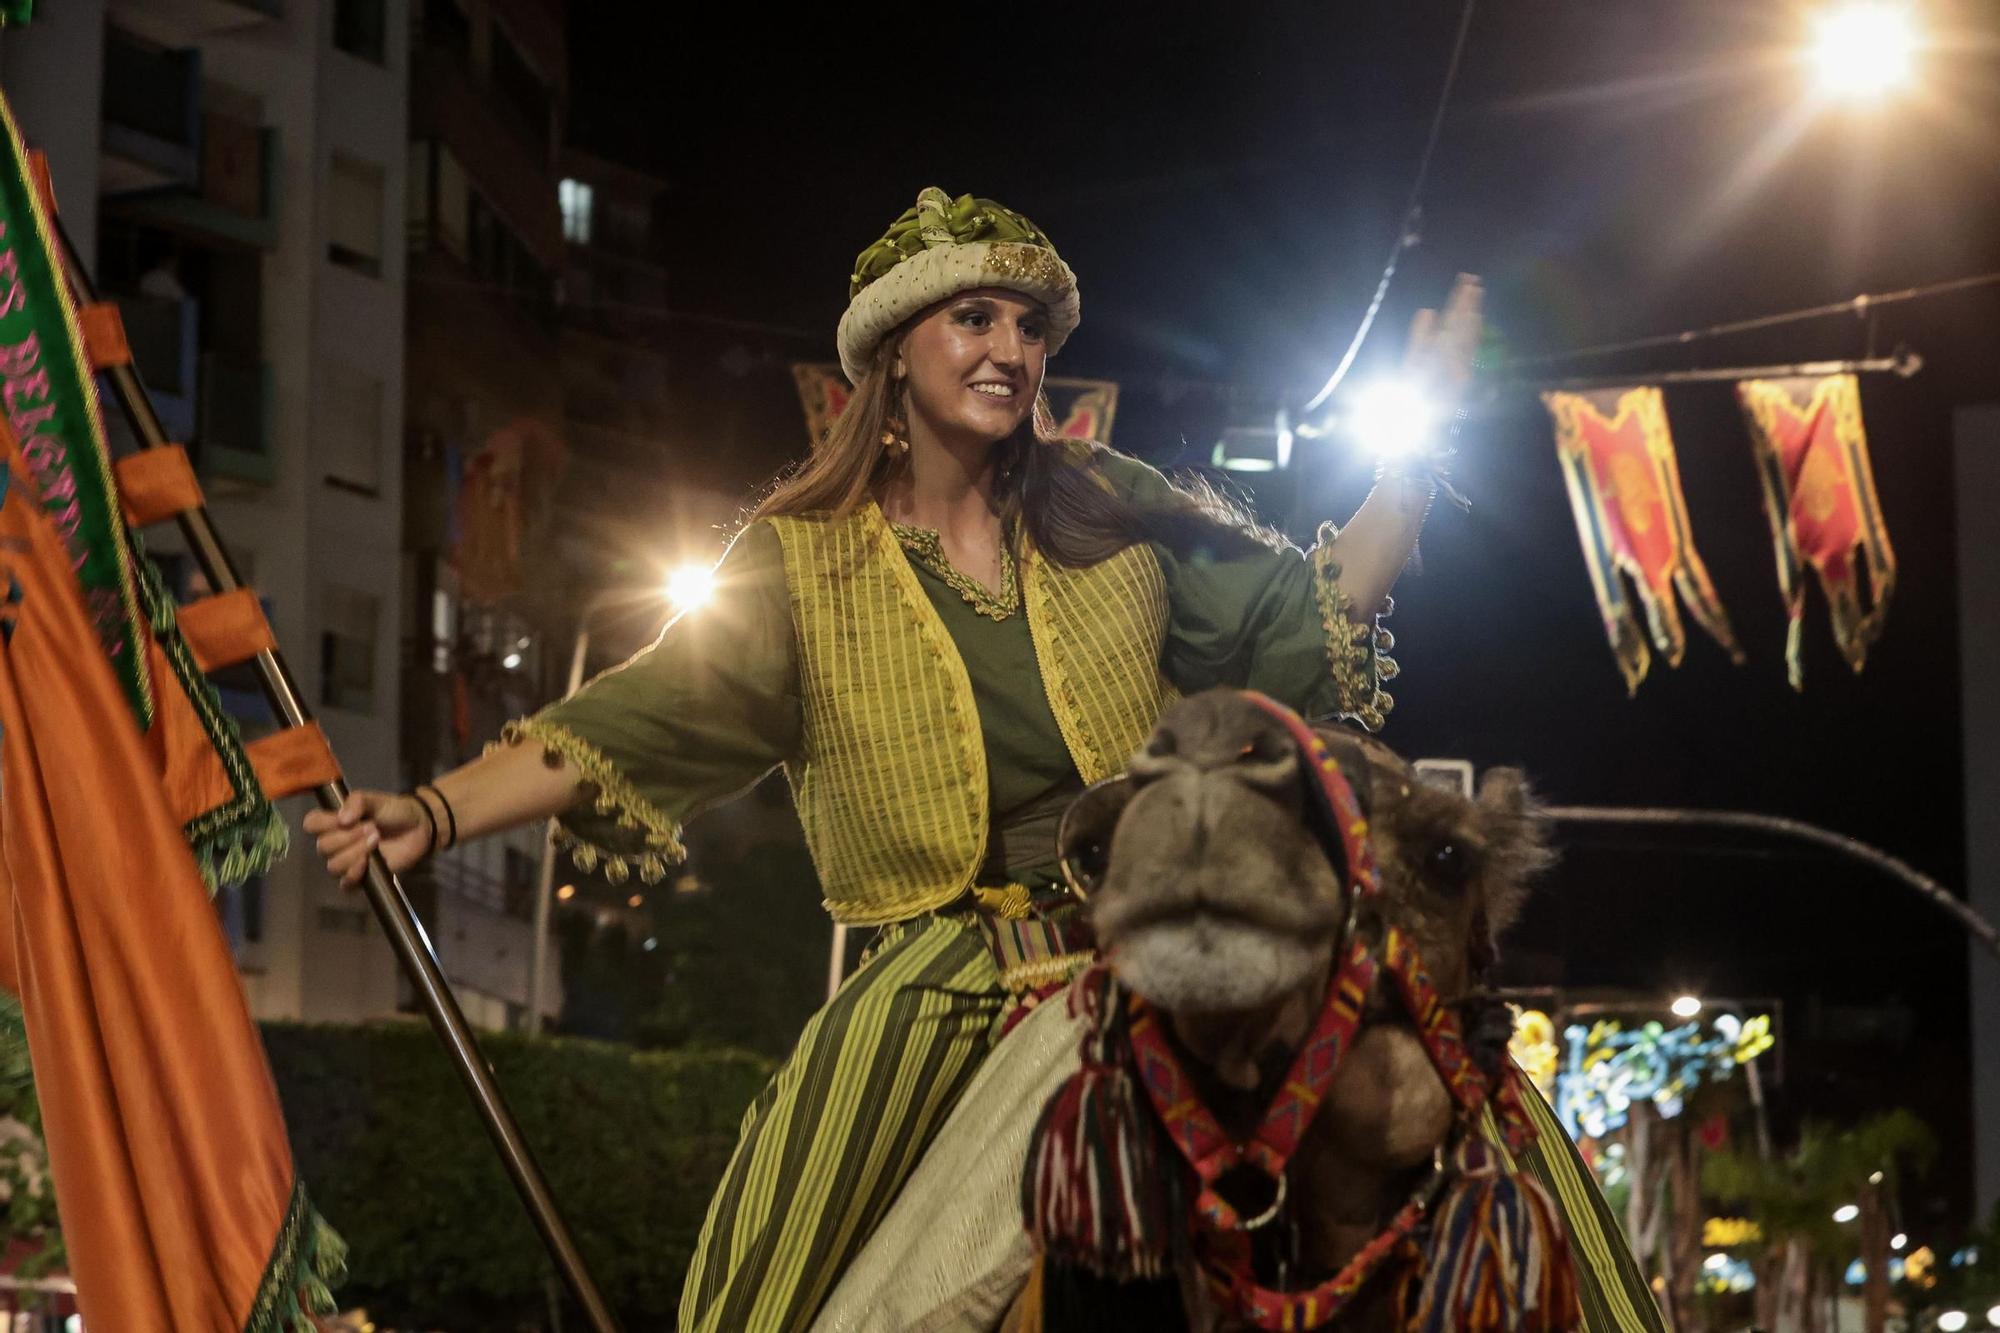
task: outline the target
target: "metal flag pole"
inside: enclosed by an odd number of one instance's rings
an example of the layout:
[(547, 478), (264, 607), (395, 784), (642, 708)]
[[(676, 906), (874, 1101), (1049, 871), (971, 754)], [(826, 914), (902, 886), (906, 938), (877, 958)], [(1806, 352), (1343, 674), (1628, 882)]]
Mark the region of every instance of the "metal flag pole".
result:
[[(437, 962), (436, 955), (401, 886), (378, 851), (371, 853), (363, 888), (399, 962), (466, 1089), (561, 1276), (595, 1333), (617, 1333), (617, 1324), (589, 1272)], [(204, 506), (177, 514), (178, 526), (214, 593), (226, 593), (244, 586)], [(172, 443), (131, 363), (104, 372), (141, 446), (150, 449)], [(278, 650), (261, 649), (252, 661), (267, 701), (287, 728), (307, 725), (312, 716)], [(97, 292), (68, 233), (52, 216), (72, 286), (85, 302), (97, 302)], [(337, 778), (315, 790), (322, 810), (340, 809), (350, 792), (344, 779)]]

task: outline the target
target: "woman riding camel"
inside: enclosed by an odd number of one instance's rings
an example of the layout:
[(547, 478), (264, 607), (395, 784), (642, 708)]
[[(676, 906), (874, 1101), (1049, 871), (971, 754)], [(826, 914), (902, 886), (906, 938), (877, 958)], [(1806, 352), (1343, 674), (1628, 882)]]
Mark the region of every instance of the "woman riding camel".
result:
[[(400, 870), (444, 844), (555, 816), (579, 866), (655, 879), (681, 854), (680, 823), (784, 766), (830, 914), (878, 931), (862, 965), (806, 1026), (795, 1050), (749, 1110), (688, 1274), (681, 1330), (801, 1330), (868, 1235), (1022, 1000), (1068, 980), (1088, 958), (1088, 938), (1055, 863), (1057, 817), (1083, 785), (1120, 770), (1172, 697), (1220, 685), (1255, 688), (1306, 714), (1380, 726), (1394, 669), (1374, 620), (1416, 540), (1436, 487), (1426, 464), (1385, 475), (1345, 529), (1326, 526), (1309, 554), (1257, 533), (1233, 510), (1105, 447), (1058, 438), (1042, 390), (1045, 368), (1080, 320), (1076, 279), (1040, 229), (993, 201), (928, 189), (855, 264), (837, 347), (854, 396), (810, 458), (769, 492), (719, 564), (713, 601), (674, 620), (652, 646), (566, 700), (506, 729), (507, 743), (410, 794), (358, 791), (338, 814), (306, 817), (330, 871), (353, 883), (376, 847)], [(1477, 327), (1477, 289), (1456, 292), (1435, 347), (1447, 381), (1462, 380)], [(1610, 1221), (1556, 1129), (1548, 1158), (1601, 1244)], [(1585, 1275), (1585, 1309), (1622, 1310), (1648, 1298)]]

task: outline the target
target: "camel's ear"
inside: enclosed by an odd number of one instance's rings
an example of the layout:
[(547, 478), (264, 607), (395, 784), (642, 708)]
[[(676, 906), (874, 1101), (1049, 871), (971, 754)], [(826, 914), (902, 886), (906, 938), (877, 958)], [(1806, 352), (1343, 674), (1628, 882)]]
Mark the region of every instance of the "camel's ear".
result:
[(1063, 873), (1073, 891), (1086, 900), (1101, 881), (1106, 870), (1113, 832), (1134, 791), (1128, 776), (1122, 774), (1093, 783), (1065, 810), (1057, 833), (1057, 850)]
[(1535, 876), (1554, 863), (1555, 855), (1548, 846), (1551, 823), (1535, 803), (1522, 773), (1515, 768), (1489, 769), (1478, 788), (1477, 807), (1484, 848), (1482, 879), (1485, 916), (1495, 939), (1517, 920)]

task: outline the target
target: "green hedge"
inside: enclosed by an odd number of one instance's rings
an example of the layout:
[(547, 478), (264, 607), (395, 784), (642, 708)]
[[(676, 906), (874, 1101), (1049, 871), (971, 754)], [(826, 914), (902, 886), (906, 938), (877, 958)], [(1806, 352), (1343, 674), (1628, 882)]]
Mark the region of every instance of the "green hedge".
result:
[[(551, 1265), (460, 1085), (427, 1026), (400, 1023), (363, 1026), (264, 1025), (265, 1041), (284, 1105), (299, 1170), (320, 1210), (350, 1243), (350, 1278), (338, 1291), (344, 1307), (366, 1305), (377, 1324), (447, 1330), (507, 1330), (545, 1326)], [(598, 1282), (628, 1329), (672, 1328), (682, 1279), (707, 1202), (732, 1147), (741, 1114), (768, 1077), (772, 1064), (760, 1056), (728, 1051), (645, 1052), (589, 1041), (488, 1033), (480, 1043)]]

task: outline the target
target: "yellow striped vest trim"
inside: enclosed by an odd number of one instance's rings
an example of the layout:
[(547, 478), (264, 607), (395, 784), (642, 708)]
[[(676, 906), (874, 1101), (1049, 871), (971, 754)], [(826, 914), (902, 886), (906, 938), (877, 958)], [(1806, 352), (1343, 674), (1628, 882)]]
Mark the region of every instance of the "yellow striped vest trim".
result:
[[(989, 819), (987, 770), (975, 699), (963, 661), (879, 508), (870, 501), (842, 520), (797, 516), (769, 519), (781, 540), (798, 644), (805, 731), (801, 757), (786, 767), (801, 821), (831, 915), (852, 925), (898, 921), (950, 904), (970, 887), (985, 853)], [(1089, 569), (1069, 570), (1026, 551), (1021, 562), (1022, 591), (1045, 688), (1073, 760), (1086, 782), (1121, 770), (1173, 694), (1157, 670), (1168, 619), (1164, 580), (1151, 548), (1138, 544)]]

